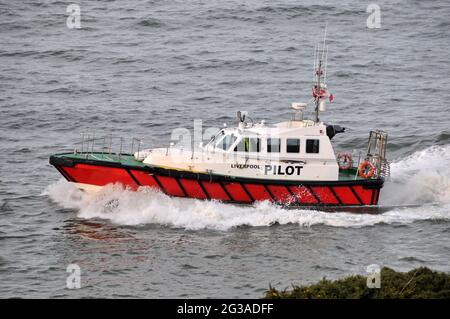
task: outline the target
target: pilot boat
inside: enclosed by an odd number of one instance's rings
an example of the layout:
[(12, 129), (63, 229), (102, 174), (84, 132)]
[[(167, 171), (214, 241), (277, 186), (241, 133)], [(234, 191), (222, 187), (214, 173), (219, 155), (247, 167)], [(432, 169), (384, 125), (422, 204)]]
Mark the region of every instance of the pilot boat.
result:
[[(142, 187), (150, 187), (171, 196), (240, 204), (252, 204), (259, 201), (268, 201), (285, 206), (362, 206), (377, 205), (385, 178), (389, 175), (389, 164), (386, 158), (387, 133), (379, 130), (370, 131), (366, 154), (355, 161), (350, 153), (335, 153), (332, 142), (335, 135), (344, 132), (345, 128), (320, 121), (320, 115), (325, 109), (326, 103), (333, 101), (333, 95), (329, 93), (326, 82), (326, 71), (325, 48), (316, 47), (313, 72), (312, 99), (307, 103), (291, 103), (294, 113), (291, 119), (270, 125), (262, 121), (255, 123), (246, 112), (238, 111), (238, 124), (234, 127), (223, 127), (205, 144), (189, 147), (172, 144), (168, 147), (140, 150), (140, 141), (133, 139), (131, 153), (122, 152), (122, 138), (119, 151), (112, 152), (112, 136), (97, 138), (92, 134), (84, 135), (79, 147), (72, 152), (51, 155), (50, 162), (68, 181), (87, 191), (96, 191), (109, 184), (119, 183), (132, 190), (136, 190)], [(304, 114), (309, 104), (314, 107), (312, 119), (305, 119)], [(96, 151), (94, 145), (101, 148)]]

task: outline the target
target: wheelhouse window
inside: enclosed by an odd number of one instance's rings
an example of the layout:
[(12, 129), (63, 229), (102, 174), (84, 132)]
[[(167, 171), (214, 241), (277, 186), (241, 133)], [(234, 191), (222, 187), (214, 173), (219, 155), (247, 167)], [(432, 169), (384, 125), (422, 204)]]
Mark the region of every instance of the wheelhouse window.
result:
[(233, 134), (226, 134), (216, 145), (216, 147), (223, 150), (227, 150), (234, 144), (237, 139), (237, 137)]
[(267, 141), (267, 151), (268, 153), (275, 152), (279, 153), (280, 152), (281, 144), (281, 140), (278, 138), (268, 138)]
[(289, 153), (299, 153), (300, 151), (300, 140), (298, 139), (294, 139), (288, 138), (286, 141), (286, 152)]
[(307, 139), (306, 142), (306, 153), (319, 153), (320, 140), (316, 139)]
[(260, 138), (255, 138), (243, 137), (236, 147), (235, 147), (234, 151), (243, 152), (260, 152)]

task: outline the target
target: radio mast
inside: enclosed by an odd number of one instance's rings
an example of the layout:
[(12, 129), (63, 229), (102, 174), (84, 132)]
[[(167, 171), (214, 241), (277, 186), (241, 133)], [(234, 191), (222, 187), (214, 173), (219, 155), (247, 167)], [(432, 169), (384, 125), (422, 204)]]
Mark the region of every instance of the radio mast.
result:
[[(320, 120), (319, 116), (320, 114), (320, 105), (323, 99), (327, 96), (326, 75), (327, 64), (328, 48), (326, 44), (327, 24), (326, 23), (324, 34), (323, 44), (321, 48), (320, 45), (316, 45), (314, 56), (314, 67), (313, 74), (314, 78), (313, 85), (313, 97), (315, 101), (315, 121), (317, 124)], [(324, 63), (325, 65), (324, 70), (323, 67)]]

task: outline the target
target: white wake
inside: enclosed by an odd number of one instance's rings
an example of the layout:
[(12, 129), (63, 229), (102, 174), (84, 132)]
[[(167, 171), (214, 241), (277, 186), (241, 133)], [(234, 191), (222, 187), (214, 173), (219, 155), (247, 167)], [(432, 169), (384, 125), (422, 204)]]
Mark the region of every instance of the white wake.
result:
[(450, 204), (450, 145), (445, 146), (433, 146), (414, 153), (406, 158), (391, 164), (391, 178), (385, 185), (382, 191), (381, 205), (393, 205), (424, 204), (429, 203)]

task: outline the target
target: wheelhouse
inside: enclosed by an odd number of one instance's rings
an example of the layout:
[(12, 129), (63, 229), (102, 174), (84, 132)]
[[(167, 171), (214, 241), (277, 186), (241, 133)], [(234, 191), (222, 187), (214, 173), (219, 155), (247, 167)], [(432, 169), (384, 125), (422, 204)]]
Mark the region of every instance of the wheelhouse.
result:
[(236, 156), (267, 158), (278, 158), (288, 160), (319, 159), (336, 161), (336, 159), (329, 138), (326, 134), (326, 125), (319, 125), (311, 127), (295, 126), (289, 122), (285, 125), (267, 126), (261, 124), (258, 126), (244, 129), (238, 128), (225, 128), (220, 130), (203, 148), (205, 151), (214, 153), (218, 152)]

